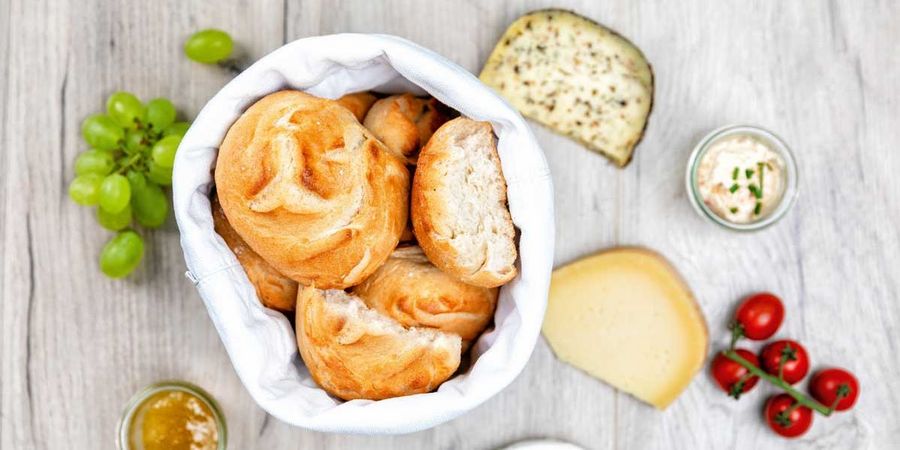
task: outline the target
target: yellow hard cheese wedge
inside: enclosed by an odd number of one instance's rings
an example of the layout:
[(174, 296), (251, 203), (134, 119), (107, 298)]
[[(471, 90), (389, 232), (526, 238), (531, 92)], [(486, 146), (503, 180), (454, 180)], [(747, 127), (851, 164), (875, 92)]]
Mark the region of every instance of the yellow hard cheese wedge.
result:
[(663, 257), (649, 250), (633, 248), (621, 248), (606, 251), (559, 268), (553, 273), (543, 333), (558, 358), (660, 409), (664, 409), (680, 395), (703, 364), (707, 350), (708, 338), (704, 318), (689, 289), (675, 270)]

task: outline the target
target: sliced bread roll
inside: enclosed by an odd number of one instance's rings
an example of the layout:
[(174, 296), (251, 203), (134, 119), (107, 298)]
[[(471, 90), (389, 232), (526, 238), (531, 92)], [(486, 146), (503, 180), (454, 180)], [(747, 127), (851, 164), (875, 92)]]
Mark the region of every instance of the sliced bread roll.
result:
[(634, 148), (643, 134), (651, 108), (653, 96), (653, 76), (650, 66), (639, 49), (619, 34), (575, 13), (562, 10), (541, 10), (524, 15), (511, 24), (498, 43), (479, 75), (482, 81), (496, 90), (526, 116), (604, 155), (621, 167), (629, 163)]
[(461, 338), (457, 335), (426, 328), (405, 328), (394, 320), (366, 307), (361, 300), (340, 290), (323, 291), (313, 288), (302, 288), (297, 301), (296, 321), (298, 346), (303, 360), (316, 383), (331, 395), (345, 400), (360, 399), (375, 400), (432, 391), (451, 376), (459, 366), (461, 354)]
[(517, 257), (514, 228), (507, 205), (506, 185), (496, 148), (496, 141), (490, 124), (460, 117), (445, 124), (436, 131), (420, 154), (412, 189), (411, 216), (416, 238), (429, 260), (440, 269), (466, 283), (487, 288), (500, 286), (515, 277), (517, 272), (514, 264)]

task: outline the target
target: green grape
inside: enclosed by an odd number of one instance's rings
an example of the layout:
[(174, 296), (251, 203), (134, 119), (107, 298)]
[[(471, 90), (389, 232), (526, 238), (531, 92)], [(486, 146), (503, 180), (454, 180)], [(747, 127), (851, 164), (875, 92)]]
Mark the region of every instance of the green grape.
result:
[(167, 168), (160, 166), (152, 161), (151, 160), (148, 164), (147, 178), (151, 181), (162, 186), (169, 186), (172, 182), (172, 168)]
[(131, 193), (129, 182), (125, 176), (118, 174), (112, 174), (104, 178), (100, 186), (99, 197), (99, 201), (100, 207), (111, 213), (119, 213), (129, 204)]
[(128, 130), (125, 135), (124, 145), (127, 152), (132, 154), (140, 152), (146, 148), (146, 137), (144, 131), (140, 130)]
[(176, 111), (174, 105), (168, 100), (164, 98), (157, 98), (148, 102), (147, 107), (147, 120), (154, 129), (160, 131), (173, 124), (176, 118)]
[(103, 114), (95, 114), (86, 118), (82, 123), (82, 134), (87, 143), (93, 147), (102, 150), (113, 150), (124, 137), (124, 131), (113, 119)]
[(215, 29), (206, 29), (197, 32), (190, 37), (185, 43), (184, 50), (188, 58), (197, 62), (204, 63), (216, 63), (226, 59), (230, 56), (233, 49), (233, 41), (229, 34), (223, 31)]
[(131, 201), (135, 218), (140, 225), (150, 228), (155, 228), (164, 224), (168, 216), (169, 206), (167, 198), (162, 188), (155, 184), (144, 181), (144, 186), (133, 192)]
[(163, 135), (166, 136), (176, 136), (183, 137), (186, 133), (191, 125), (191, 123), (187, 122), (175, 122), (164, 130)]
[(112, 278), (121, 278), (131, 273), (139, 264), (142, 258), (144, 251), (144, 244), (142, 238), (134, 231), (129, 230), (120, 232), (105, 245), (100, 255), (100, 268), (103, 273)]
[(90, 173), (94, 173), (100, 175), (107, 175), (115, 168), (115, 161), (113, 156), (110, 152), (93, 149), (81, 153), (76, 159), (75, 164), (75, 173), (78, 175), (84, 175)]
[(68, 192), (71, 199), (79, 205), (89, 206), (96, 205), (99, 200), (100, 187), (104, 179), (102, 175), (90, 173), (83, 175), (77, 176), (69, 186)]
[(132, 207), (128, 204), (123, 210), (117, 213), (109, 213), (102, 208), (97, 208), (97, 219), (100, 225), (104, 228), (113, 231), (119, 231), (127, 227), (131, 224), (132, 216)]
[(126, 175), (128, 181), (132, 192), (132, 197), (139, 191), (146, 188), (148, 185), (146, 178), (142, 173), (136, 170), (129, 170)]
[(174, 164), (174, 160), (177, 149), (181, 141), (180, 136), (168, 136), (163, 138), (154, 144), (151, 155), (154, 163), (165, 168), (172, 168)]
[(137, 122), (145, 120), (145, 110), (144, 106), (137, 97), (130, 93), (121, 91), (112, 94), (107, 101), (106, 107), (108, 115), (120, 126), (126, 128), (133, 129), (137, 127)]

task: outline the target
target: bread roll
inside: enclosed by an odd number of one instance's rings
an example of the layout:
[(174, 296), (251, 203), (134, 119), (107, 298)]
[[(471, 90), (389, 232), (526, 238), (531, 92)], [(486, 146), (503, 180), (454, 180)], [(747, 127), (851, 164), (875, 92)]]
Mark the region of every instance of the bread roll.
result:
[(415, 241), (415, 237), (410, 224), (408, 224), (401, 235), (400, 240), (401, 243), (411, 243)]
[(353, 288), (353, 294), (361, 298), (368, 307), (392, 318), (404, 326), (425, 326), (461, 335), (464, 349), (481, 333), (493, 317), (499, 289), (478, 287), (466, 284), (448, 275), (430, 263), (418, 246), (398, 247), (381, 267), (361, 284)]
[(425, 145), (432, 135), (434, 131), (449, 119), (449, 112), (445, 106), (433, 98), (419, 98), (409, 94), (402, 94), (385, 98), (377, 101), (365, 117), (364, 125), (392, 151), (404, 155), (409, 163), (415, 164), (417, 154), (421, 147)]
[(363, 121), (367, 113), (370, 109), (377, 99), (377, 97), (369, 92), (365, 91), (345, 95), (335, 100), (342, 106), (343, 106), (352, 112), (359, 122)]
[(236, 257), (245, 271), (248, 278), (255, 288), (259, 300), (266, 307), (286, 312), (294, 311), (298, 290), (298, 283), (290, 279), (279, 272), (250, 248), (231, 226), (223, 212), (216, 196), (211, 199), (212, 213), (215, 231), (220, 235)]
[(281, 273), (305, 285), (342, 289), (359, 283), (381, 265), (396, 246), (407, 221), (409, 174), (400, 157), (389, 151), (362, 126), (349, 111), (334, 101), (315, 97), (298, 91), (282, 91), (264, 97), (249, 108), (229, 130), (220, 148), (215, 175), (219, 199), (229, 222), (249, 246)]
[(301, 289), (296, 312), (297, 342), (302, 358), (314, 380), (328, 393), (343, 400), (362, 399), (375, 400), (432, 391), (451, 376), (459, 366), (461, 353), (461, 341), (459, 336), (427, 328), (405, 328), (395, 321), (366, 307), (362, 301), (339, 290), (323, 291), (309, 287)]
[(447, 123), (437, 130), (420, 155), (413, 182), (411, 206), (411, 215), (415, 235), (422, 249), (430, 261), (439, 268), (466, 283), (483, 287), (497, 287), (511, 280), (517, 273), (514, 263), (517, 257), (514, 228), (507, 206), (506, 187), (490, 123), (460, 117)]

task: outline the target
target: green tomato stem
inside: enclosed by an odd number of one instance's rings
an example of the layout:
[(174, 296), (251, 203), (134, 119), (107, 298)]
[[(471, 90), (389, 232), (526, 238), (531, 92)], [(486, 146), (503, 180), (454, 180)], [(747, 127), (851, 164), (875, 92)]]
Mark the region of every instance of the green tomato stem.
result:
[(767, 373), (758, 367), (743, 358), (733, 350), (726, 350), (722, 352), (724, 356), (736, 362), (745, 368), (754, 375), (780, 388), (793, 398), (799, 403), (827, 417), (831, 415), (833, 409), (826, 406), (813, 399), (808, 397), (794, 387), (780, 379)]
[(781, 355), (780, 357), (778, 371), (778, 379), (783, 380), (783, 373), (784, 365), (786, 364), (787, 360), (786, 356), (785, 355)]
[(730, 328), (732, 332), (730, 345), (729, 349), (734, 350), (739, 339), (743, 336), (744, 332), (743, 326), (739, 322), (735, 321), (731, 323)]
[(848, 384), (842, 383), (839, 387), (835, 399), (830, 407), (830, 410), (833, 411), (835, 410), (841, 400), (849, 395), (850, 391), (850, 388)]

